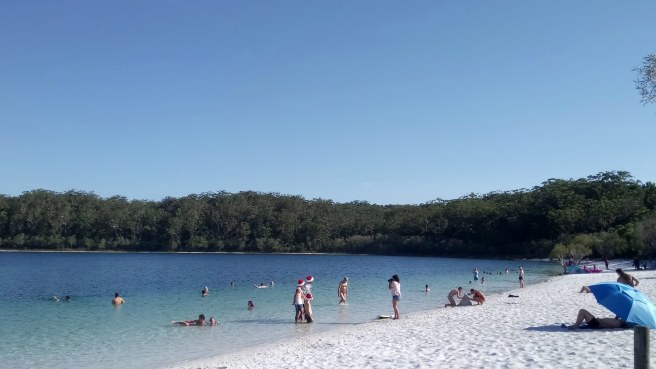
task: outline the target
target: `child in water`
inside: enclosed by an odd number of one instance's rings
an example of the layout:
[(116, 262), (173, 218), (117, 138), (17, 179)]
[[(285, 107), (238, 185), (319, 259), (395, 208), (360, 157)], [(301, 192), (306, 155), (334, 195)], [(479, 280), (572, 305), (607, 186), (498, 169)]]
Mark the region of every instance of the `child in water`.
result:
[(313, 298), (311, 293), (307, 293), (305, 297), (304, 302), (304, 306), (306, 322), (308, 323), (312, 323), (313, 321), (312, 316), (313, 314), (312, 309), (311, 302)]

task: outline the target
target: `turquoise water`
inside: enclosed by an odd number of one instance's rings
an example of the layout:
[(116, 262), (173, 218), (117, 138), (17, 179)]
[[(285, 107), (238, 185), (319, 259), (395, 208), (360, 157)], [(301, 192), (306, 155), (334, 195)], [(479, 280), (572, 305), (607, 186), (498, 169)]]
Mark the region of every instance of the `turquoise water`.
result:
[[(181, 361), (214, 356), (257, 344), (266, 343), (292, 336), (315, 333), (342, 325), (368, 322), (378, 315), (392, 313), (387, 281), (393, 273), (400, 275), (403, 297), (400, 306), (401, 314), (443, 306), (450, 288), (475, 286), (489, 295), (518, 287), (517, 267), (522, 264), (526, 271), (526, 283), (535, 283), (561, 271), (560, 265), (534, 261), (510, 261), (463, 259), (328, 255), (164, 254), (40, 253), (2, 252), (0, 256), (0, 318), (4, 322), (0, 334), (0, 363), (6, 368), (108, 368), (118, 366), (126, 368), (157, 368)], [(297, 279), (314, 275), (313, 304), (315, 323), (295, 325), (292, 301)], [(200, 313), (218, 318), (221, 324), (216, 327), (183, 327), (170, 325), (171, 320), (195, 319)], [(344, 276), (349, 276), (349, 297), (347, 305), (338, 305), (337, 286)], [(116, 290), (126, 299), (126, 305), (113, 307), (111, 301)], [(472, 270), (476, 266), (487, 281), (484, 286), (473, 280)], [(252, 284), (276, 282), (273, 288), (255, 289)], [(70, 302), (50, 300), (55, 295), (73, 297)], [(200, 291), (206, 285), (210, 290), (209, 297), (201, 297)], [(255, 310), (247, 310), (248, 299), (256, 304)], [(495, 274), (506, 267), (512, 270), (510, 274)], [(432, 292), (422, 292), (427, 283)]]

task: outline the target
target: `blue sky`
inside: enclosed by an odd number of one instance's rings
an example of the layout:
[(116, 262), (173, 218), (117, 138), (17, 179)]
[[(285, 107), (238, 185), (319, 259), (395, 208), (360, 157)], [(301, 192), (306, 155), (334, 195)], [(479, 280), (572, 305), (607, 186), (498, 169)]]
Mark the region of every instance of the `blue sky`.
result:
[(132, 199), (158, 199), (225, 190), (229, 192), (252, 190), (347, 202), (356, 200), (379, 204), (420, 204), (437, 198), (452, 199), (468, 194), (531, 188), (550, 178), (580, 178), (603, 171), (624, 170), (643, 182), (656, 181), (656, 104), (643, 106), (632, 81), (637, 77), (632, 71), (648, 53), (656, 53), (656, 1), (328, 1), (168, 1), (4, 1), (0, 3), (0, 193), (13, 196), (32, 189), (92, 191), (103, 197), (122, 195)]

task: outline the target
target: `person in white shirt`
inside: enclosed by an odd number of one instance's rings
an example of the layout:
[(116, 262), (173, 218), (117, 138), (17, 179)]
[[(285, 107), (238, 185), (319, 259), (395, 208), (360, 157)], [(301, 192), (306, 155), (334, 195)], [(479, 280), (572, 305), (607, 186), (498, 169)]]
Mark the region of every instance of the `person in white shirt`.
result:
[(401, 289), (399, 276), (395, 274), (389, 281), (388, 279), (389, 285), (389, 289), (392, 296), (392, 304), (394, 311), (394, 315), (393, 319), (399, 319), (399, 315), (398, 304), (401, 298)]

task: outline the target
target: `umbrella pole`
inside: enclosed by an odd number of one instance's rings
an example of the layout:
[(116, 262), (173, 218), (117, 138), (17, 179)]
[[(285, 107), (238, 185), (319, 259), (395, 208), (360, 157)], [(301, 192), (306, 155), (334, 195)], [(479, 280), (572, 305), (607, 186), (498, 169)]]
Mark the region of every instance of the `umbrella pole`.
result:
[(650, 347), (649, 328), (642, 326), (634, 326), (634, 369), (649, 369), (650, 363)]

